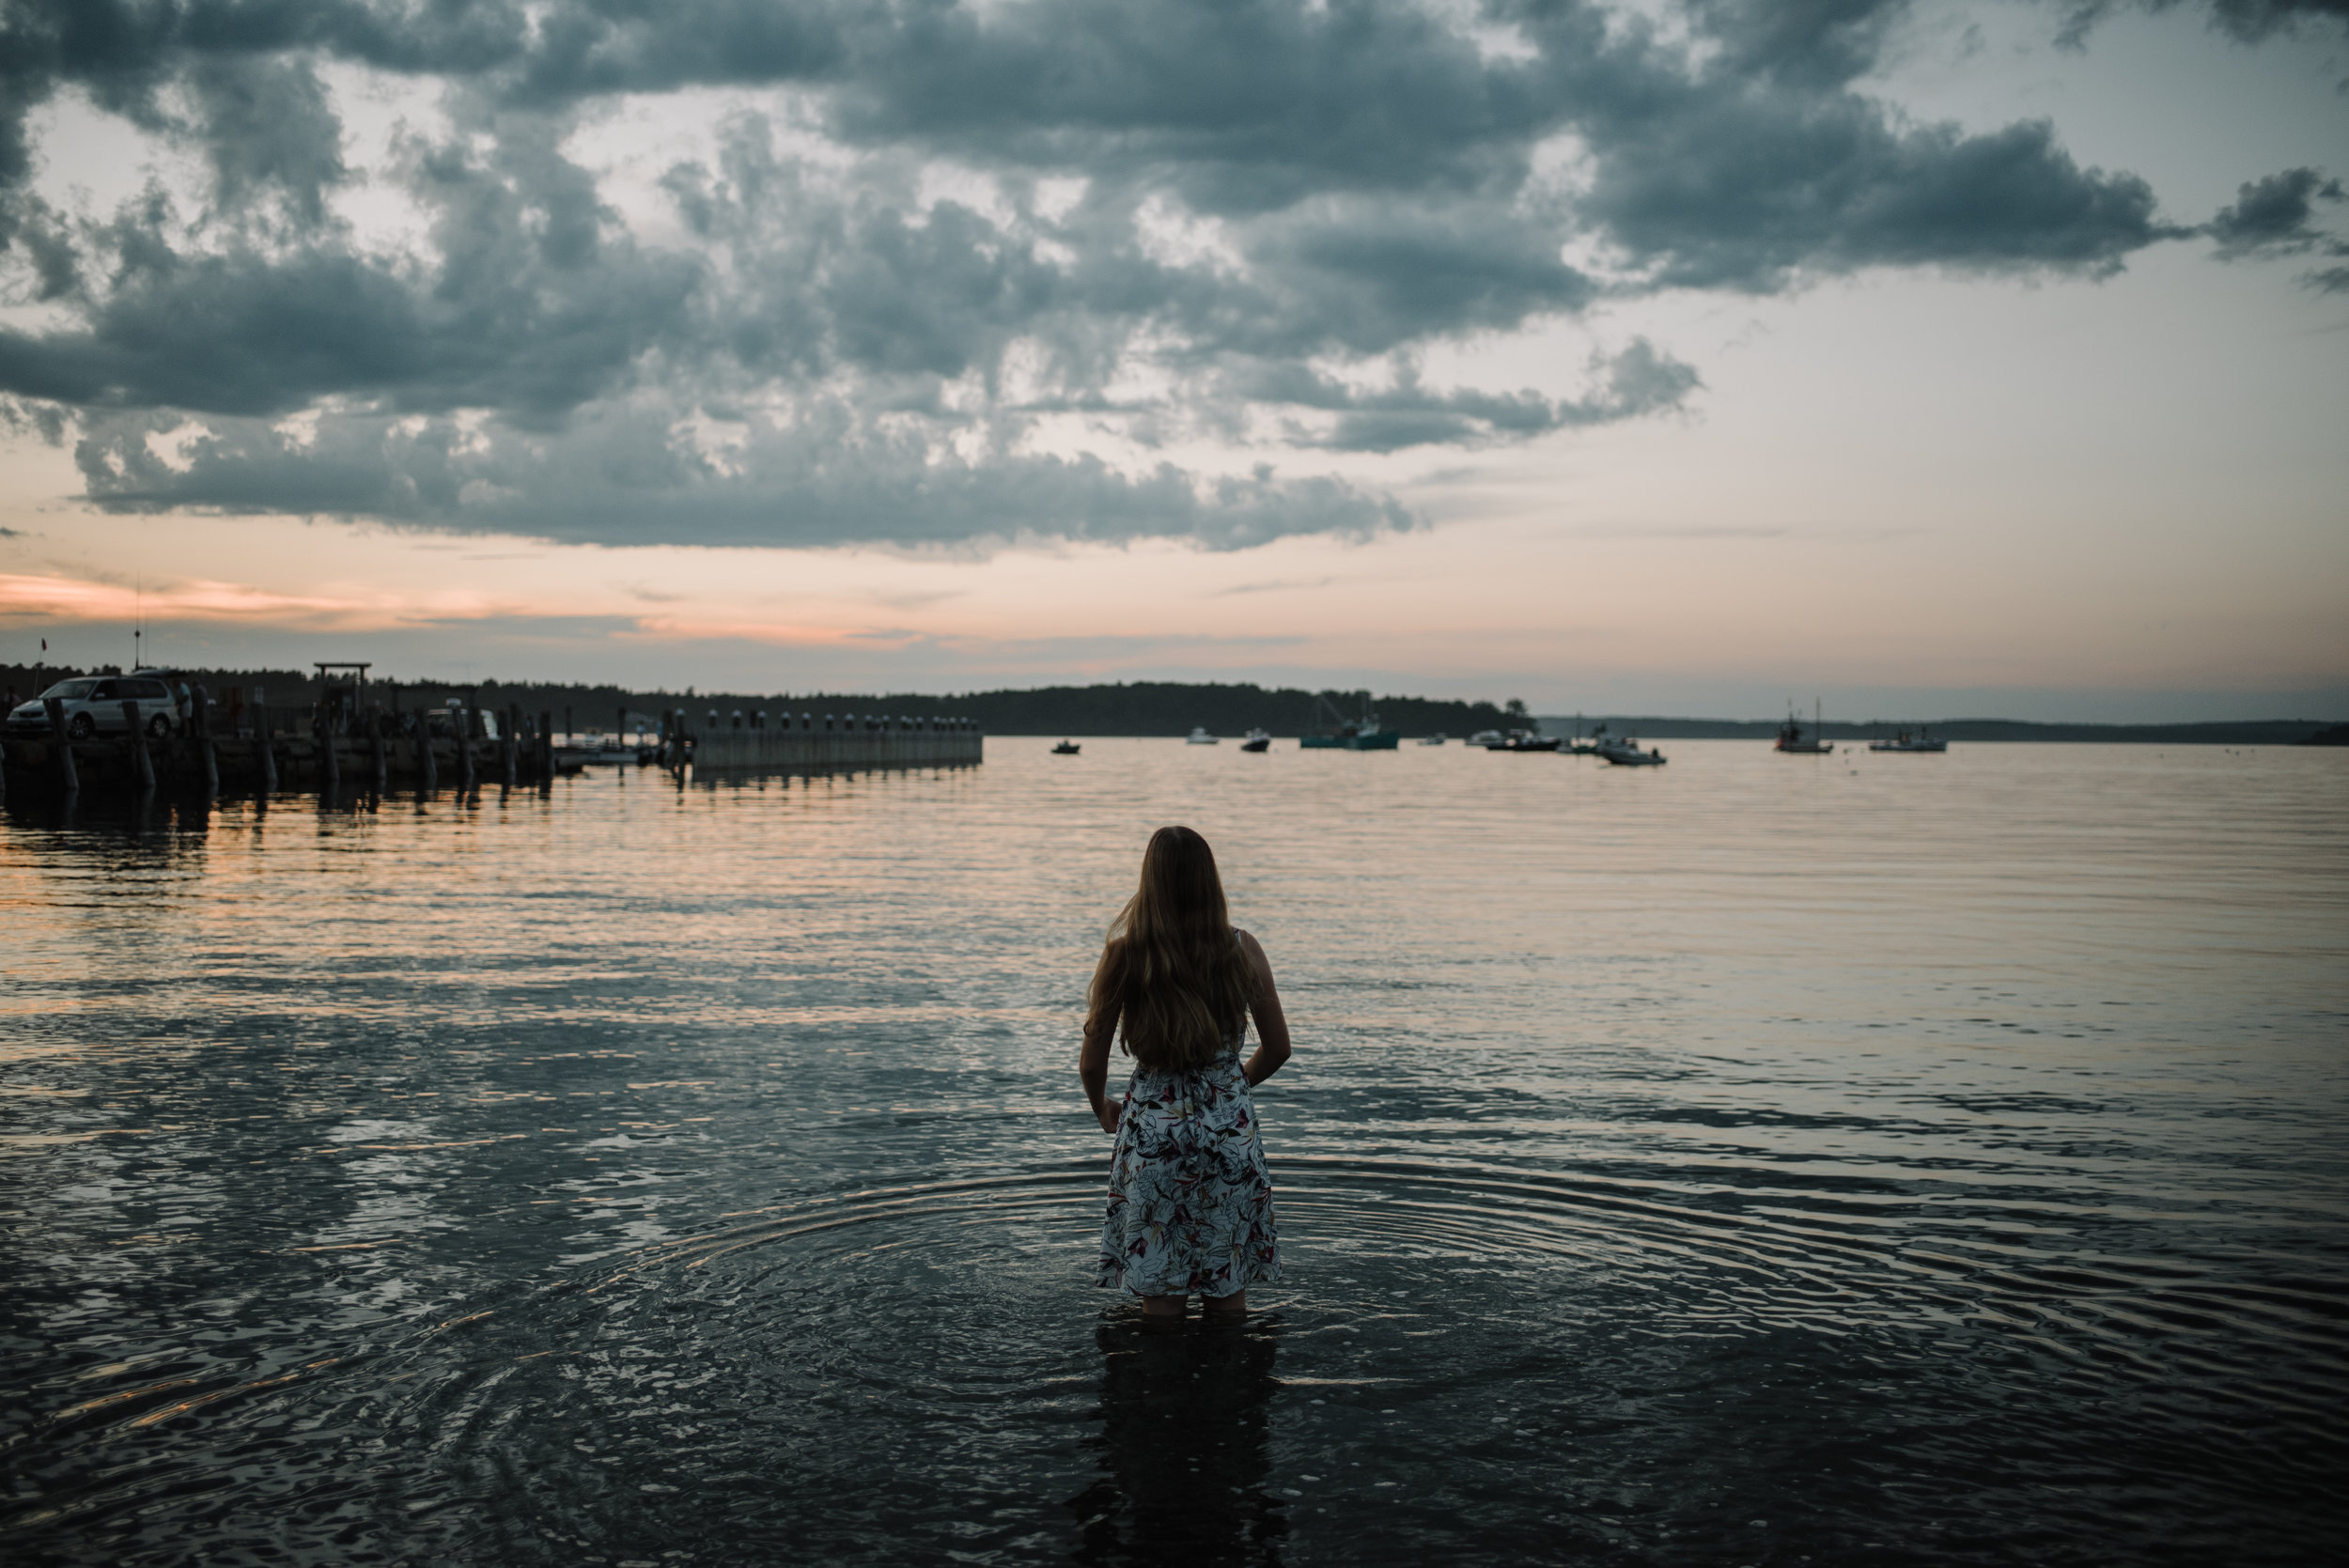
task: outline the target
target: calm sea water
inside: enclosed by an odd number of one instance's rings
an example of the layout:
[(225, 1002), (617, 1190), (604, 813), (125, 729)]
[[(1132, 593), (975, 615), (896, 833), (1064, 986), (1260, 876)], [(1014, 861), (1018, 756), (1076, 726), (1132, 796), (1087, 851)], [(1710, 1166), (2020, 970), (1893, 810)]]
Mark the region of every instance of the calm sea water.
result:
[[(1076, 759), (998, 737), (981, 769), (698, 787), (605, 772), (511, 799), (256, 803), (0, 817), (1, 1532), (11, 1562), (2295, 1562), (2339, 1547), (2349, 1406), (2349, 753), (2011, 745), (1924, 756), (1782, 758), (1753, 743), (1679, 742), (1660, 771), (1436, 748), (1370, 755), (1092, 739)], [(1074, 1077), (1083, 982), (1150, 828), (1179, 819), (1216, 844), (1238, 919), (1265, 940), (1298, 1032), (1295, 1061), (1259, 1094), (1288, 1274), (1243, 1330), (1143, 1335), (1132, 1309), (1088, 1283), (1108, 1152)]]

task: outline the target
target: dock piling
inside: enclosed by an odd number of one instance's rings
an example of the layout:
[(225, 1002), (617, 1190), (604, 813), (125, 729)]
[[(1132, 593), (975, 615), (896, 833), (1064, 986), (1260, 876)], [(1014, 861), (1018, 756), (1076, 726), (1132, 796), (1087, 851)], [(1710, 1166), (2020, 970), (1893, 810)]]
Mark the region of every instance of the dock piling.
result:
[(125, 698), (121, 705), (139, 790), (143, 794), (152, 793), (156, 786), (156, 776), (145, 731), (141, 723), (137, 701)]
[(52, 697), (43, 699), (43, 706), (49, 721), (59, 788), (68, 795), (78, 793), (79, 781), (61, 699)]
[(210, 731), (210, 706), (207, 688), (199, 682), (191, 690), (191, 715), (201, 762), (205, 792), (208, 799), (218, 795), (220, 783), (217, 753)]
[(313, 711), (313, 737), (319, 753), (319, 768), (325, 792), (331, 796), (339, 792), (339, 759), (333, 732), (332, 718), (322, 704)]

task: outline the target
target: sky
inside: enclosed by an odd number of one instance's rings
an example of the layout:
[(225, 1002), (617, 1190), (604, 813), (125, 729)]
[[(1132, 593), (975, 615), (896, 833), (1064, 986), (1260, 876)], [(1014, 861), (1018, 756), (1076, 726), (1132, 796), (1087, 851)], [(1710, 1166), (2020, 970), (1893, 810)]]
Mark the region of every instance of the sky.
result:
[(1537, 711), (1762, 715), (1816, 699), (1847, 718), (2349, 719), (2349, 0), (8, 0), (0, 6), (0, 661), (129, 661), (231, 667), (365, 658), (407, 679), (573, 678), (735, 691), (953, 691), (1116, 679), (1221, 679), (1529, 701)]

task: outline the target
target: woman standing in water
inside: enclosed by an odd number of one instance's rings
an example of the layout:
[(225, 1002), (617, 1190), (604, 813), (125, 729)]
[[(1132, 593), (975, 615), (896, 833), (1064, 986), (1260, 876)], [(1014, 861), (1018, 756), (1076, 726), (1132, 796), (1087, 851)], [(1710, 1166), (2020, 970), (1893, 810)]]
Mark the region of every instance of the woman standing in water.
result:
[[(1113, 923), (1092, 984), (1080, 1063), (1081, 1079), (1095, 1115), (1116, 1139), (1097, 1283), (1140, 1295), (1149, 1318), (1180, 1318), (1192, 1293), (1209, 1316), (1240, 1318), (1248, 1284), (1281, 1279), (1269, 1183), (1250, 1092), (1290, 1058), (1289, 1034), (1267, 956), (1252, 936), (1233, 928), (1211, 848), (1196, 831), (1168, 826), (1153, 833), (1144, 853), (1139, 888)], [(1122, 1027), (1123, 1046), (1137, 1063), (1120, 1102), (1106, 1097), (1110, 1050)], [(1237, 1054), (1252, 1013), (1261, 1044), (1243, 1066)]]

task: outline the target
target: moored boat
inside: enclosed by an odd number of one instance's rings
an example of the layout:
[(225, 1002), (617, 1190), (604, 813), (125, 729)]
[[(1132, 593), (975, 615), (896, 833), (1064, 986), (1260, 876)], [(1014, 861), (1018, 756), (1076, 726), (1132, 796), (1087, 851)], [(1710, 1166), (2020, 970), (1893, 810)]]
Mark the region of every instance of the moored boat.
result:
[(1935, 737), (1921, 728), (1915, 733), (1903, 729), (1893, 739), (1878, 739), (1869, 743), (1870, 752), (1888, 753), (1938, 753), (1947, 752), (1948, 744), (1946, 738)]
[(1421, 737), (1415, 744), (1422, 746), (1441, 746), (1447, 743), (1448, 737), (1444, 732), (1439, 731), (1429, 736)]
[(1791, 708), (1787, 719), (1781, 728), (1774, 749), (1780, 753), (1820, 755), (1831, 753), (1835, 747), (1821, 738), (1818, 705), (1814, 698), (1814, 723), (1807, 733)]
[(1271, 739), (1270, 733), (1259, 727), (1251, 729), (1240, 746), (1242, 753), (1261, 753), (1268, 751)]
[(1626, 767), (1641, 767), (1663, 766), (1668, 761), (1660, 751), (1651, 748), (1642, 751), (1635, 737), (1626, 737), (1595, 743), (1594, 753), (1611, 765)]
[(1220, 743), (1220, 738), (1206, 731), (1203, 726), (1195, 726), (1187, 737), (1186, 743), (1191, 745), (1214, 745)]
[[(1361, 710), (1359, 718), (1344, 719), (1327, 697), (1317, 695), (1314, 726), (1299, 738), (1300, 749), (1340, 749), (1351, 751), (1396, 750), (1401, 738), (1399, 730), (1383, 728), (1370, 706), (1367, 691), (1361, 693)], [(1321, 728), (1324, 714), (1333, 722), (1332, 728)]]
[(1072, 740), (1065, 739), (1051, 749), (1051, 754), (1060, 755), (1075, 755), (1080, 753), (1081, 746)]

